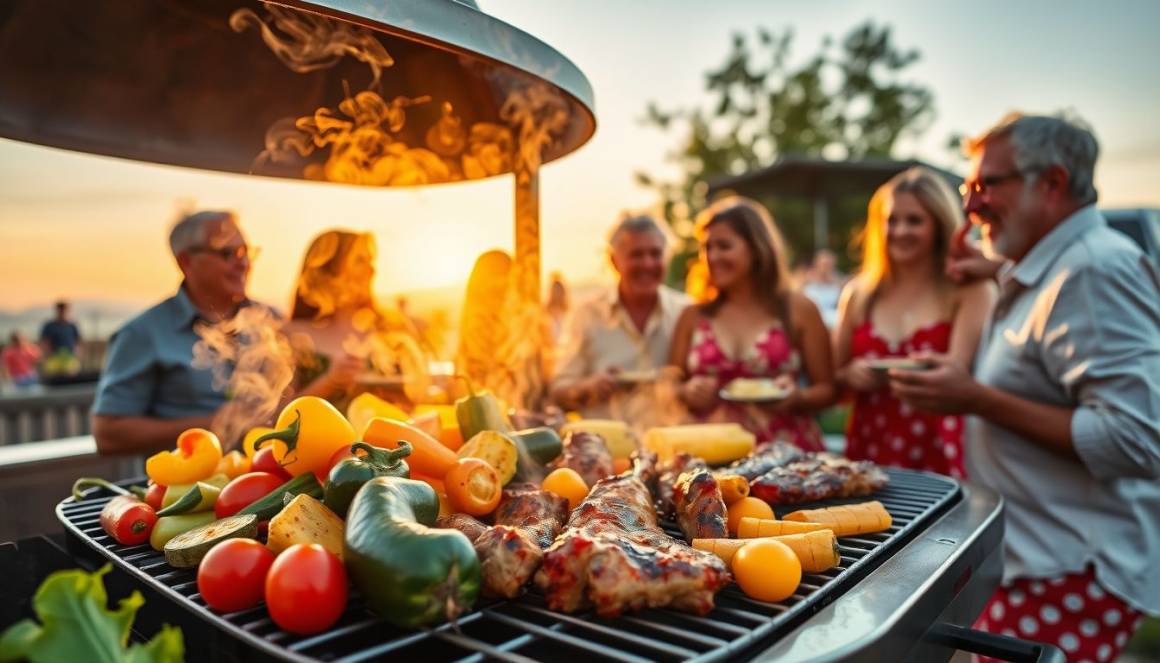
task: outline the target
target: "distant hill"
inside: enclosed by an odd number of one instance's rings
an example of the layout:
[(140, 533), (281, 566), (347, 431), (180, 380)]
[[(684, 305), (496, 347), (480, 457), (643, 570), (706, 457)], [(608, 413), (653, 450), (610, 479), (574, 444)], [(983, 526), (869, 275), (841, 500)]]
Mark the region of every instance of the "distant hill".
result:
[[(92, 340), (106, 338), (127, 321), (148, 306), (115, 301), (89, 300), (70, 301), (70, 317), (79, 327), (82, 337)], [(54, 316), (55, 312), (53, 302), (40, 306), (27, 308), (22, 310), (0, 310), (0, 343), (6, 343), (13, 330), (20, 330), (30, 339), (37, 339), (42, 324)]]

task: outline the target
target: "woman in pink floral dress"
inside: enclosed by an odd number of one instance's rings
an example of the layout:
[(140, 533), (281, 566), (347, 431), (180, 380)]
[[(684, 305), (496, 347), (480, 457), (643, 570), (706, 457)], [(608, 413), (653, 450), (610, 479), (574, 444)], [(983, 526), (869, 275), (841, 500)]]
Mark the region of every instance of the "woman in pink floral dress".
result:
[(899, 174), (878, 189), (871, 200), (863, 240), (862, 272), (845, 289), (839, 311), (835, 352), (838, 382), (852, 394), (854, 405), (848, 424), (846, 454), (853, 459), (871, 460), (884, 465), (931, 471), (962, 478), (965, 474), (962, 452), (963, 418), (915, 411), (890, 393), (884, 374), (872, 369), (874, 359), (903, 358), (924, 352), (949, 354), (969, 370), (987, 313), (994, 299), (994, 285), (983, 281), (956, 287), (945, 275), (945, 259), (956, 232), (964, 222), (959, 202), (941, 176), (922, 168), (913, 168)]
[[(710, 283), (703, 303), (686, 309), (677, 323), (670, 359), (683, 378), (677, 394), (700, 421), (737, 421), (756, 435), (759, 443), (783, 440), (808, 450), (822, 450), (821, 434), (812, 414), (832, 402), (834, 391), (828, 335), (818, 310), (808, 298), (791, 291), (781, 236), (764, 206), (742, 197), (729, 197), (714, 204), (698, 216), (697, 231)], [(772, 403), (738, 403), (721, 401), (719, 390), (738, 378), (773, 378), (790, 391), (787, 397)]]

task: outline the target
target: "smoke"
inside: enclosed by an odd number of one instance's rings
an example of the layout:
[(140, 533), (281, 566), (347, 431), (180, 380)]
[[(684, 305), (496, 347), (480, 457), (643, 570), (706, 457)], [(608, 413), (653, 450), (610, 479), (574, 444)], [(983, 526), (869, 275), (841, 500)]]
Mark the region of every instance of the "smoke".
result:
[(287, 339), (281, 332), (281, 322), (272, 312), (261, 306), (244, 307), (231, 319), (214, 324), (198, 323), (194, 328), (200, 339), (194, 346), (193, 367), (212, 370), (215, 388), (226, 392), (230, 400), (215, 416), (213, 429), (228, 446), (237, 443), (251, 427), (268, 423), (272, 419), (279, 402), (294, 378), (293, 352)]

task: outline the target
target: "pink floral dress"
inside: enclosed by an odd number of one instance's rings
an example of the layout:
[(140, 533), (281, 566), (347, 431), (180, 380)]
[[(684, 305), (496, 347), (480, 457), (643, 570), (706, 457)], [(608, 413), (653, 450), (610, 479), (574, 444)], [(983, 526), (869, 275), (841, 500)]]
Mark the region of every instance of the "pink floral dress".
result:
[[(706, 375), (716, 377), (719, 390), (735, 378), (775, 378), (782, 375), (788, 375), (797, 381), (801, 366), (800, 357), (781, 325), (768, 328), (740, 358), (731, 358), (723, 351), (707, 319), (702, 319), (694, 330), (687, 362), (690, 376)], [(732, 421), (738, 423), (756, 435), (758, 444), (779, 441), (791, 443), (807, 451), (824, 451), (820, 429), (812, 417), (788, 414), (770, 414), (756, 405), (719, 401), (711, 412), (697, 413), (699, 419), (709, 421)]]
[[(963, 455), (963, 417), (918, 412), (903, 403), (884, 387), (872, 392), (858, 392), (848, 424), (846, 456), (856, 460), (870, 460), (882, 465), (930, 471), (959, 478), (965, 478)], [(851, 357), (866, 359), (907, 356), (916, 351), (946, 352), (949, 348), (951, 323), (943, 321), (918, 329), (909, 337), (895, 344), (887, 342), (875, 333), (868, 319), (854, 329), (851, 341)]]

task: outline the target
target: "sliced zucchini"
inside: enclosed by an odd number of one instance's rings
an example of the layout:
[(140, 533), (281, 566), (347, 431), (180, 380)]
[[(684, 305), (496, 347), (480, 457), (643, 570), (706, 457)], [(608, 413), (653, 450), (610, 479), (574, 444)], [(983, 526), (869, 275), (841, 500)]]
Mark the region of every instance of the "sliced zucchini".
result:
[(214, 545), (231, 538), (258, 538), (258, 517), (253, 514), (244, 514), (218, 520), (182, 533), (169, 540), (164, 546), (164, 553), (167, 561), (171, 566), (179, 568), (196, 567)]
[(457, 453), (459, 458), (472, 457), (482, 459), (497, 470), (502, 485), (509, 483), (516, 474), (518, 459), (518, 449), (515, 441), (505, 434), (497, 431), (485, 430), (478, 433), (465, 443)]

